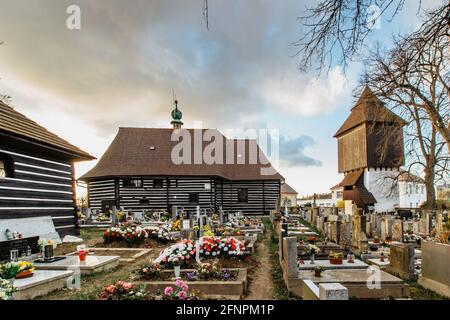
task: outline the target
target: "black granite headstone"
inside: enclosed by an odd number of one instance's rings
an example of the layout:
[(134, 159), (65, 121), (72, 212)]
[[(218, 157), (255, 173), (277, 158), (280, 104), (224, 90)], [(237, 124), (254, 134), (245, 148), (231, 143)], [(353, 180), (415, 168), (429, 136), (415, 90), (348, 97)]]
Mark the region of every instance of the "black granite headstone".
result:
[(39, 236), (33, 237), (20, 239), (16, 239), (7, 241), (0, 242), (0, 261), (5, 261), (10, 259), (10, 250), (19, 250), (19, 257), (23, 256), (28, 254), (29, 249), (31, 249), (31, 254), (39, 253), (39, 245), (38, 247)]

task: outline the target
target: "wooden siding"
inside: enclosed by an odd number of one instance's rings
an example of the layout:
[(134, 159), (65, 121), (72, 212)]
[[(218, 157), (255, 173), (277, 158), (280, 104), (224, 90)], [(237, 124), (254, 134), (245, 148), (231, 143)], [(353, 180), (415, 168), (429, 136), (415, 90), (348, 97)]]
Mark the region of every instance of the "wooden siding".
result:
[(368, 153), (368, 167), (377, 168), (397, 168), (404, 165), (404, 154), (403, 131), (401, 126), (397, 124), (376, 124), (378, 125), (368, 124), (367, 127), (367, 150), (371, 150)]
[(338, 138), (338, 159), (339, 173), (344, 173), (353, 170), (366, 167), (367, 165), (367, 156), (366, 133), (366, 129), (365, 125), (361, 125), (356, 128), (343, 135)]
[(73, 179), (71, 163), (69, 160), (62, 160), (53, 158), (42, 152), (37, 155), (31, 152), (13, 148), (9, 146), (0, 145), (0, 152), (8, 156), (13, 160), (14, 166), (14, 172), (13, 176), (0, 179), (0, 219), (9, 219), (42, 216), (51, 216), (56, 229), (62, 236), (69, 234), (75, 234), (76, 220), (75, 216), (76, 210), (76, 204), (73, 198), (73, 188), (72, 190)]
[(116, 200), (115, 193), (115, 179), (105, 179), (107, 180), (93, 181), (88, 184), (88, 199), (89, 205), (92, 209), (96, 209), (100, 210), (102, 206), (102, 201), (107, 200)]
[[(101, 210), (101, 201), (106, 200), (113, 200), (126, 210), (133, 212), (156, 209), (157, 210), (169, 210), (173, 206), (183, 207), (193, 213), (199, 205), (201, 209), (216, 210), (221, 206), (225, 210), (242, 211), (246, 214), (263, 214), (276, 209), (280, 190), (280, 180), (258, 181), (231, 181), (206, 177), (144, 177), (142, 187), (124, 187), (123, 179), (117, 178), (117, 190), (114, 189), (114, 179), (97, 180), (88, 182), (89, 204), (91, 208)], [(239, 203), (237, 197), (238, 188), (248, 188), (248, 203)], [(189, 203), (189, 193), (199, 193), (199, 203)], [(162, 187), (153, 187), (153, 179), (163, 179)], [(141, 203), (148, 199), (148, 203)], [(208, 190), (205, 185), (211, 186)]]

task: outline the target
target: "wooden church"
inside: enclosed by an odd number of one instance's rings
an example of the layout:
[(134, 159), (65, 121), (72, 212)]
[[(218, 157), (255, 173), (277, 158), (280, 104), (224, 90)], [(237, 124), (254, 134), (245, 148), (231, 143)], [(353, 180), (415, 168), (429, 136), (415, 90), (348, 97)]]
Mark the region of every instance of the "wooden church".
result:
[(400, 168), (404, 163), (403, 128), (405, 121), (386, 107), (369, 88), (366, 86), (352, 110), (349, 116), (334, 136), (338, 142), (338, 162), (339, 172), (345, 175), (342, 181), (333, 188), (343, 188), (343, 201), (356, 204), (360, 208), (366, 211), (373, 210), (379, 212), (392, 211), (398, 203), (398, 192), (395, 186), (395, 179), (399, 176)]
[[(96, 210), (105, 211), (114, 206), (133, 212), (153, 210), (171, 210), (174, 206), (181, 207), (190, 212), (194, 212), (197, 206), (208, 211), (216, 211), (220, 208), (226, 211), (241, 211), (245, 214), (267, 214), (278, 207), (282, 177), (277, 171), (266, 175), (263, 170), (271, 167), (255, 140), (229, 140), (217, 130), (195, 129), (183, 129), (182, 114), (175, 101), (175, 108), (172, 112), (172, 128), (120, 128), (115, 138), (95, 167), (80, 178), (87, 183), (89, 208)], [(172, 137), (203, 137), (207, 135), (214, 136), (215, 141), (220, 141), (223, 149), (220, 161), (206, 163), (203, 158), (199, 163), (196, 154), (204, 154), (209, 147), (210, 142), (201, 141), (197, 144), (193, 141), (189, 144), (188, 161), (178, 163), (173, 161), (173, 151), (179, 140)], [(255, 152), (259, 155), (259, 161), (250, 161)], [(227, 149), (230, 145), (234, 151), (231, 155)]]
[(87, 153), (54, 134), (6, 104), (0, 101), (0, 219), (18, 219), (43, 216), (51, 216), (57, 232), (62, 236), (69, 234), (73, 235), (78, 233), (76, 214), (76, 182), (74, 174), (74, 162), (96, 159)]

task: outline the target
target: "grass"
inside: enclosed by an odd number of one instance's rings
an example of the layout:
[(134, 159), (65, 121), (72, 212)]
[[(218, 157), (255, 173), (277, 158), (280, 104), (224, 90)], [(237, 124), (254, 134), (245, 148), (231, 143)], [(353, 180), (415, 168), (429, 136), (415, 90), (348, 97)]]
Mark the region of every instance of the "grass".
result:
[(415, 281), (407, 281), (405, 282), (409, 285), (411, 297), (414, 300), (450, 300), (450, 299), (435, 292), (431, 290), (424, 288), (421, 286)]
[(273, 226), (269, 218), (262, 218), (263, 222), (266, 228), (266, 230), (270, 232), (270, 237), (265, 238), (266, 244), (269, 250), (272, 269), (271, 270), (271, 275), (273, 286), (273, 298), (276, 300), (288, 300), (299, 299), (288, 292), (283, 276), (283, 272), (279, 260), (278, 249), (279, 251), (278, 238), (274, 234)]

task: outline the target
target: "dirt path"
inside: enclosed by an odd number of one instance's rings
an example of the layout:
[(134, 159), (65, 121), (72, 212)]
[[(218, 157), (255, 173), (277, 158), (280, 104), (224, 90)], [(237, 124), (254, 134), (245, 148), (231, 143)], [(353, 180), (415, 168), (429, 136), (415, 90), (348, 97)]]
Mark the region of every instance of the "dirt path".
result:
[(253, 278), (249, 285), (248, 289), (249, 293), (244, 300), (273, 300), (273, 286), (271, 276), (271, 267), (270, 254), (269, 250), (267, 246), (267, 240), (268, 236), (266, 231), (263, 238), (258, 244), (257, 250), (258, 260), (259, 264), (255, 271), (252, 275)]

